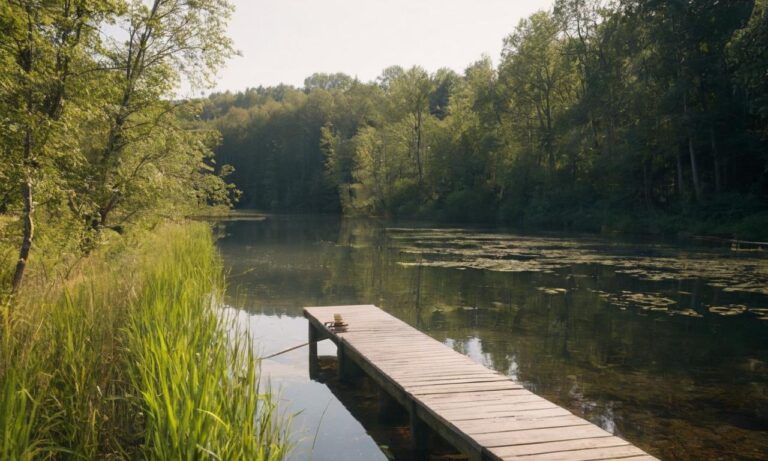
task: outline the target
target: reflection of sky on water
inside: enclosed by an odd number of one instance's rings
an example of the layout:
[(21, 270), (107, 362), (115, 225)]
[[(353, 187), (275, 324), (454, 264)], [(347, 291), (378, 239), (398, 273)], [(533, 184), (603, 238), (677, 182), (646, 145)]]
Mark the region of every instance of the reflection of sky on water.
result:
[[(453, 349), (466, 355), (476, 362), (494, 370), (496, 362), (492, 355), (483, 351), (483, 340), (478, 337), (471, 337), (462, 341), (458, 341), (452, 338), (447, 338), (442, 342)], [(498, 370), (516, 381), (520, 381), (518, 374), (518, 364), (513, 354), (506, 357), (509, 364), (506, 370)]]
[[(361, 425), (334, 396), (326, 385), (310, 380), (308, 374), (308, 349), (304, 347), (261, 362), (262, 385), (271, 385), (279, 396), (279, 409), (283, 415), (291, 417), (291, 432), (293, 447), (290, 459), (297, 461), (386, 460), (376, 444)], [(264, 356), (307, 342), (307, 323), (305, 319), (281, 315), (250, 314), (243, 310), (237, 310), (236, 318), (237, 324), (253, 336), (258, 353)], [(335, 355), (336, 349), (331, 341), (321, 341), (318, 345), (318, 355)]]

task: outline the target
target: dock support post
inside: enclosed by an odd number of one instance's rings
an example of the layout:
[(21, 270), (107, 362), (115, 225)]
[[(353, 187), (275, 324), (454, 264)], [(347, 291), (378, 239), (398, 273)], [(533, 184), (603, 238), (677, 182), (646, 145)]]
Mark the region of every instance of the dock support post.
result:
[(411, 402), (411, 407), (409, 412), (412, 447), (414, 453), (415, 459), (420, 461), (428, 459), (429, 451), (430, 428), (417, 415), (415, 403)]
[(404, 410), (396, 400), (384, 389), (380, 387), (379, 390), (379, 408), (378, 417), (380, 422), (385, 423), (389, 423), (400, 420), (404, 417)]
[(350, 384), (354, 383), (360, 378), (364, 376), (364, 372), (360, 367), (350, 356), (347, 350), (347, 346), (343, 341), (339, 341), (337, 344), (338, 378), (340, 383)]
[(319, 377), (319, 366), (317, 346), (317, 342), (319, 338), (319, 332), (315, 326), (310, 322), (308, 322), (308, 331), (309, 353), (309, 375), (310, 379), (315, 380)]
[(337, 360), (338, 378), (340, 382), (344, 383), (348, 383), (351, 381), (350, 364), (349, 360), (346, 356), (344, 343), (340, 340), (337, 345)]

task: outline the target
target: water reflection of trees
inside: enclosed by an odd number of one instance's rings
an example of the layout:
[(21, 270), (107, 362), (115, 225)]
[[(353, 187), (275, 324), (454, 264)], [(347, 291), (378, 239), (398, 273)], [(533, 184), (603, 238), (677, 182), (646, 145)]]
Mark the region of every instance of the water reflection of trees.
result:
[[(373, 303), (426, 332), (498, 370), (514, 376), (531, 389), (667, 458), (693, 459), (702, 447), (726, 454), (736, 439), (742, 448), (768, 452), (768, 442), (754, 432), (768, 427), (768, 371), (765, 364), (768, 347), (764, 324), (745, 318), (689, 318), (611, 305), (598, 293), (642, 293), (659, 289), (657, 285), (624, 276), (602, 266), (575, 267), (555, 273), (532, 272), (514, 273), (450, 269), (419, 265), (402, 266), (402, 262), (419, 263), (419, 254), (401, 253), (383, 226), (370, 220), (275, 220), (271, 223), (239, 223), (228, 231), (232, 234), (222, 242), (222, 251), (234, 274), (250, 271), (234, 282), (246, 286), (253, 308), (299, 316), (303, 305)], [(718, 296), (696, 280), (685, 285), (693, 308), (702, 298)], [(549, 294), (540, 287), (562, 288), (567, 291)], [(665, 281), (667, 285), (679, 289), (678, 281)]]
[[(463, 352), (502, 372), (515, 374), (526, 386), (619, 434), (643, 442), (658, 454), (684, 459), (697, 457), (695, 450), (686, 455), (692, 444), (706, 444), (726, 450), (723, 439), (706, 426), (729, 427), (741, 432), (741, 441), (766, 424), (767, 374), (744, 374), (744, 361), (758, 353), (765, 357), (766, 343), (760, 331), (763, 326), (749, 320), (728, 322), (718, 318), (683, 318), (629, 309), (623, 311), (599, 298), (595, 290), (636, 291), (648, 290), (640, 281), (622, 278), (599, 267), (576, 268), (562, 274), (506, 273), (398, 265), (403, 261), (418, 262), (418, 255), (399, 253), (396, 247), (388, 244), (386, 232), (355, 223), (341, 229), (353, 236), (357, 249), (345, 263), (354, 266), (354, 270), (345, 269), (341, 278), (356, 274), (360, 300), (373, 300), (392, 313)], [(535, 289), (543, 285), (566, 288), (565, 294), (550, 295)], [(703, 294), (700, 282), (692, 283), (692, 303)], [(767, 447), (753, 436), (751, 440), (758, 451)]]

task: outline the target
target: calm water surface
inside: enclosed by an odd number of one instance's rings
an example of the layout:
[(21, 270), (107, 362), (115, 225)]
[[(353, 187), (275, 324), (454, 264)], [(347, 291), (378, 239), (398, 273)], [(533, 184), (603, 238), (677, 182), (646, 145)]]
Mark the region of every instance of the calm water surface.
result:
[[(725, 246), (685, 246), (569, 236), (534, 236), (475, 230), (381, 225), (373, 222), (326, 217), (278, 216), (264, 220), (221, 223), (219, 245), (230, 274), (228, 303), (255, 336), (264, 355), (307, 341), (307, 328), (301, 308), (308, 305), (375, 304), (464, 354), (523, 383), (526, 387), (666, 460), (725, 459), (768, 459), (768, 256), (762, 252), (735, 252)], [(294, 416), (294, 459), (332, 460), (343, 459), (386, 460), (385, 452), (326, 386), (308, 379), (306, 348), (264, 361), (263, 371), (281, 391), (282, 410)], [(320, 354), (334, 354), (335, 348), (326, 341), (320, 344)]]

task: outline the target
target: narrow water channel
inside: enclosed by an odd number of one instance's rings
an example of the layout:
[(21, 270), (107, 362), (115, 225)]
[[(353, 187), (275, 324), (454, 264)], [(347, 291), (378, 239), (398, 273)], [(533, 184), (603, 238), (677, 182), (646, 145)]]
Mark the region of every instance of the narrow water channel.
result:
[[(468, 356), (519, 381), (528, 388), (665, 460), (739, 459), (768, 460), (768, 256), (765, 252), (733, 251), (729, 246), (648, 242), (561, 235), (520, 235), (495, 231), (384, 224), (333, 217), (277, 216), (261, 221), (221, 222), (219, 246), (229, 273), (227, 302), (267, 355), (306, 341), (307, 325), (301, 314), (303, 305), (375, 304)], [(294, 460), (385, 460), (389, 451), (369, 421), (359, 422), (334, 395), (327, 385), (309, 380), (306, 347), (263, 362), (263, 374), (280, 393), (283, 412), (293, 415)], [(333, 354), (335, 349), (327, 341), (320, 344), (319, 354)]]

